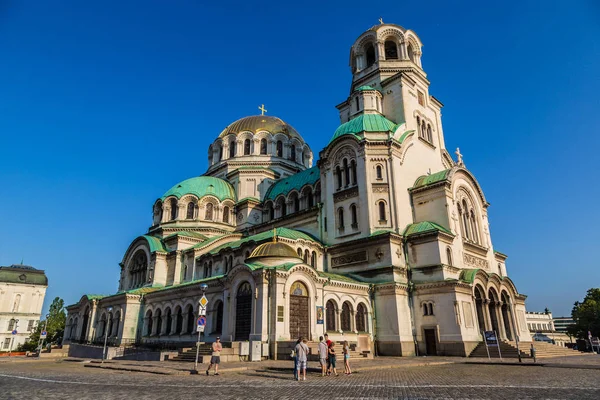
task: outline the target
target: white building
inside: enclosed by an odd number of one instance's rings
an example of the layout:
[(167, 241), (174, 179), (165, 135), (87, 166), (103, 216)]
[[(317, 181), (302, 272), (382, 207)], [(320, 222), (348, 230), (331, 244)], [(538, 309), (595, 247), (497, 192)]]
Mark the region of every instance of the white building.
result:
[[(13, 265), (0, 268), (0, 351), (8, 351), (10, 347), (14, 350), (28, 339), (32, 331), (40, 320), (46, 289), (48, 285), (48, 281), (44, 271), (38, 270), (32, 267), (23, 265)], [(17, 334), (11, 334), (14, 330)]]
[(422, 62), (421, 41), (414, 32), (392, 24), (380, 24), (361, 34), (350, 49), (352, 80), (349, 96), (337, 106), (341, 122), (313, 167), (314, 153), (294, 127), (278, 118), (264, 115), (246, 117), (227, 125), (208, 148), (208, 169), (203, 175), (179, 182), (154, 202), (151, 228), (132, 242), (122, 259), (118, 293), (108, 296), (84, 295), (78, 303), (68, 307), (65, 341), (101, 342), (106, 331), (113, 343), (178, 343), (183, 346), (195, 341), (195, 323), (201, 283), (208, 284), (207, 341), (220, 334), (223, 342), (258, 341), (268, 344), (271, 356), (300, 335), (314, 340), (327, 331), (332, 340), (350, 340), (361, 351), (373, 350), (382, 355), (410, 355), (416, 352), (445, 355), (467, 355), (481, 340), (481, 330), (496, 330), (503, 340), (531, 341), (525, 319), (525, 296), (519, 293), (507, 273), (504, 254), (495, 251), (488, 225), (488, 199), (458, 150), (456, 162), (445, 148), (441, 116), (442, 103), (429, 93), (429, 83)]
[(526, 316), (527, 326), (533, 339), (532, 340), (553, 343), (564, 347), (568, 344), (574, 341), (564, 332), (559, 331), (555, 329), (553, 316), (549, 310), (544, 312), (526, 312)]

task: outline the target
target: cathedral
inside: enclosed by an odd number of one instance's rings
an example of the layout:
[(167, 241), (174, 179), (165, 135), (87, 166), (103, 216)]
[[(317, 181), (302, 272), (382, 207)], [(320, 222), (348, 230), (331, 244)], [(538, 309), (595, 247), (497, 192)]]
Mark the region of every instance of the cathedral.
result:
[(292, 125), (261, 110), (260, 115), (244, 117), (228, 125), (209, 146), (207, 172), (176, 184), (153, 202), (150, 229), (131, 242), (120, 263), (118, 292), (111, 295), (83, 295), (78, 303), (69, 306), (64, 343), (103, 343), (105, 335), (114, 346), (148, 346), (166, 344), (189, 348), (197, 340), (196, 323), (200, 311), (199, 300), (205, 294), (208, 300), (203, 341), (212, 342), (218, 335), (226, 345), (236, 348), (245, 342), (259, 343), (263, 358), (283, 357), (281, 349), (301, 336), (313, 342), (326, 332), (333, 341), (349, 340), (354, 352), (393, 356), (422, 354), (467, 356), (482, 340), (482, 331), (495, 330), (501, 340), (531, 342), (525, 318), (525, 300), (507, 274), (506, 255), (494, 249), (488, 222), (488, 202), (478, 181), (465, 164), (458, 148), (455, 160), (445, 147), (441, 116), (442, 103), (429, 93), (429, 81), (422, 65), (422, 42), (412, 30), (382, 22), (360, 35), (350, 49), (351, 86), (348, 97), (337, 105), (341, 122), (318, 157)]

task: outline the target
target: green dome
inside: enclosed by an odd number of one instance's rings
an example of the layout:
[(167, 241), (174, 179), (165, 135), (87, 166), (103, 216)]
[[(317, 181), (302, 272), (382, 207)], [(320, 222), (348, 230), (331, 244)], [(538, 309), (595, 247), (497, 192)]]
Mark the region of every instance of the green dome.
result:
[(364, 85), (357, 88), (356, 91), (378, 91), (379, 93), (379, 90), (372, 87), (373, 86), (366, 85)]
[(206, 195), (212, 195), (216, 197), (220, 200), (230, 199), (234, 201), (236, 200), (236, 195), (232, 186), (224, 180), (218, 178), (207, 176), (201, 176), (188, 179), (181, 182), (169, 189), (160, 199), (164, 201), (167, 197), (174, 196), (178, 199), (187, 194), (192, 194), (200, 198), (204, 197)]
[(394, 132), (396, 128), (396, 124), (379, 114), (363, 114), (345, 123), (338, 127), (330, 141), (330, 143), (336, 139), (344, 135), (353, 135), (358, 138), (356, 134), (363, 132)]

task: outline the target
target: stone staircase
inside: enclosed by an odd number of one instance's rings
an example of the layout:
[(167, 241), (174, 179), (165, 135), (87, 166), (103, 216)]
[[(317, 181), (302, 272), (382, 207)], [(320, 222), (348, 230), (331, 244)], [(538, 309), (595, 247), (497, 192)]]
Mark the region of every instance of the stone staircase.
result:
[[(580, 355), (585, 354), (578, 351), (545, 342), (534, 341), (533, 343), (536, 350), (536, 358), (542, 358)], [(502, 358), (519, 358), (515, 341), (500, 341), (500, 350)], [(482, 341), (471, 353), (468, 357), (483, 357), (487, 358), (488, 354), (485, 345)], [(519, 350), (522, 358), (529, 358), (531, 342), (519, 342)], [(489, 356), (492, 358), (499, 358), (498, 349), (497, 347), (489, 347)]]
[[(188, 347), (179, 349), (178, 355), (168, 360), (171, 361), (180, 361), (195, 362), (196, 354), (196, 347)], [(221, 362), (225, 362), (240, 361), (240, 355), (232, 348), (231, 343), (222, 343), (223, 347), (221, 353)], [(201, 343), (199, 353), (198, 363), (209, 363), (212, 355), (212, 343)]]

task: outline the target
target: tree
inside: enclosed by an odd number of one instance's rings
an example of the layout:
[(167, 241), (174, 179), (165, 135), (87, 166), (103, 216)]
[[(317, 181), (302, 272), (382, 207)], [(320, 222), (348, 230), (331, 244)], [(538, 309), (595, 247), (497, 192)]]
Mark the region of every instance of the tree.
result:
[(588, 335), (588, 331), (590, 331), (593, 337), (600, 337), (600, 288), (592, 288), (588, 290), (583, 302), (575, 301), (572, 313), (572, 317), (574, 321), (574, 324), (568, 327), (568, 333), (580, 339), (587, 339)]
[(23, 350), (34, 350), (38, 345), (40, 338), (41, 332), (45, 327), (47, 334), (46, 343), (58, 343), (62, 342), (66, 320), (66, 316), (64, 308), (64, 300), (58, 297), (56, 297), (52, 302), (50, 306), (48, 315), (46, 320), (41, 320), (31, 334), (28, 342), (23, 346)]

